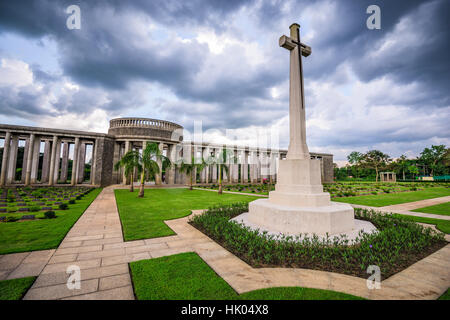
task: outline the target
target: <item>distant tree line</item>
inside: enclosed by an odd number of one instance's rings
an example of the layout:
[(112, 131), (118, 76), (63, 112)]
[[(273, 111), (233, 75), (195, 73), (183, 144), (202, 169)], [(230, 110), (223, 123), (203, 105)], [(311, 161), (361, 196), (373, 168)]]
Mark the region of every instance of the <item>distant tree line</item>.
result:
[(371, 150), (365, 153), (361, 153), (356, 151), (351, 152), (347, 157), (349, 164), (339, 169), (334, 163), (334, 172), (336, 180), (356, 179), (365, 180), (373, 180), (378, 181), (380, 172), (386, 171), (395, 172), (398, 180), (404, 180), (415, 179), (420, 176), (439, 176), (450, 175), (450, 149), (443, 145), (433, 145), (429, 148), (425, 148), (416, 159), (408, 159), (405, 155), (401, 155), (398, 159), (394, 160), (388, 155), (378, 150)]

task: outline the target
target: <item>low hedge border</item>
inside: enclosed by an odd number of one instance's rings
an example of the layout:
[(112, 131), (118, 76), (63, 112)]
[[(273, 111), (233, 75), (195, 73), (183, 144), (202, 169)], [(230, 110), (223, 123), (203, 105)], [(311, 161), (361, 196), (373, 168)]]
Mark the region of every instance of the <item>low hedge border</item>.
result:
[(322, 239), (314, 235), (285, 236), (278, 238), (258, 230), (253, 230), (246, 226), (229, 219), (248, 211), (248, 203), (237, 203), (229, 205), (209, 208), (204, 214), (192, 217), (189, 223), (204, 233), (237, 256), (254, 267), (294, 267), (336, 272), (364, 278), (368, 278), (367, 269), (369, 265), (376, 265), (380, 267), (383, 280), (443, 247), (447, 244), (443, 234), (403, 218), (380, 213), (373, 210), (355, 208), (355, 218), (372, 222), (380, 232), (373, 234), (359, 233), (357, 244), (353, 244), (344, 236)]

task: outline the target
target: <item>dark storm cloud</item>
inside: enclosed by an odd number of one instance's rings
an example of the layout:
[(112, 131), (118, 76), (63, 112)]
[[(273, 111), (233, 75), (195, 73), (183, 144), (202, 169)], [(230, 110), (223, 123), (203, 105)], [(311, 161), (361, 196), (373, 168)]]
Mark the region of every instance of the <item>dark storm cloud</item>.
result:
[[(366, 82), (385, 76), (393, 78), (396, 82), (404, 84), (419, 82), (423, 84), (421, 91), (427, 91), (427, 96), (422, 99), (411, 99), (407, 97), (401, 101), (397, 98), (397, 102), (419, 107), (430, 102), (436, 106), (447, 106), (450, 101), (447, 90), (450, 85), (450, 61), (447, 56), (450, 51), (450, 1), (441, 0), (427, 1), (383, 1), (371, 0), (309, 1), (295, 1), (288, 14), (291, 18), (307, 28), (302, 30), (304, 34), (312, 29), (316, 35), (308, 44), (313, 47), (313, 53), (304, 65), (306, 77), (312, 80), (330, 81), (329, 76), (343, 63), (349, 63), (360, 80)], [(398, 23), (409, 16), (412, 23), (409, 30), (402, 30), (396, 37), (407, 37), (406, 33), (416, 33), (428, 42), (422, 45), (412, 42), (408, 43), (402, 48), (393, 48), (379, 57), (371, 57), (370, 53), (376, 51), (376, 46), (385, 41), (387, 36), (394, 31)], [(283, 7), (284, 1), (268, 1), (262, 3), (259, 12), (260, 27), (268, 31), (279, 28), (279, 17), (287, 14)], [(381, 30), (368, 30), (366, 26), (366, 8), (374, 3), (381, 8)], [(315, 14), (324, 16), (316, 19), (305, 14), (311, 6), (316, 6)], [(344, 79), (336, 76), (335, 83), (341, 83)], [(328, 5), (332, 9), (326, 12)], [(302, 23), (301, 18), (309, 23)], [(376, 104), (381, 101), (371, 101)]]
[[(148, 102), (145, 87), (135, 88), (136, 83), (158, 84), (175, 94), (180, 101), (159, 101), (153, 106), (166, 114), (169, 120), (192, 123), (191, 119), (203, 119), (206, 128), (236, 128), (254, 125), (266, 126), (287, 114), (288, 97), (271, 98), (269, 89), (288, 79), (288, 60), (285, 52), (277, 47), (276, 41), (281, 32), (287, 33), (287, 25), (280, 25), (280, 19), (300, 22), (304, 28), (302, 34), (314, 31), (314, 37), (307, 43), (313, 47), (313, 54), (305, 60), (304, 68), (307, 81), (331, 82), (333, 86), (352, 80), (338, 73), (340, 66), (347, 64), (359, 80), (366, 83), (385, 77), (391, 79), (393, 84), (414, 85), (417, 90), (403, 94), (391, 92), (369, 96), (368, 105), (408, 105), (412, 110), (427, 107), (431, 114), (436, 107), (448, 106), (450, 63), (447, 57), (449, 50), (450, 0), (418, 1), (337, 0), (297, 1), (286, 11), (287, 1), (138, 1), (70, 1), (43, 0), (39, 1), (0, 1), (0, 32), (15, 32), (32, 38), (51, 37), (57, 42), (60, 64), (65, 76), (81, 86), (80, 92), (60, 97), (53, 105), (57, 110), (87, 112), (94, 106), (118, 112)], [(229, 19), (244, 6), (253, 7), (251, 19), (256, 18), (265, 37), (270, 37), (273, 48), (268, 53), (271, 63), (261, 63), (255, 67), (249, 66), (240, 54), (240, 48), (228, 51), (219, 57), (221, 63), (208, 65), (212, 55), (206, 44), (194, 40), (184, 42), (161, 38), (150, 30), (137, 30), (136, 21), (155, 23), (169, 32), (188, 33), (198, 26), (211, 28), (219, 35), (228, 31)], [(316, 141), (318, 145), (325, 142), (346, 145), (413, 139), (423, 139), (448, 133), (440, 120), (432, 129), (424, 128), (413, 136), (396, 128), (365, 130), (361, 129), (361, 135), (354, 135), (355, 128), (344, 128), (341, 133)], [(1, 96), (5, 95), (5, 114), (20, 102), (22, 112), (29, 109), (30, 114), (38, 114), (40, 99), (31, 92), (14, 95), (1, 91)], [(80, 5), (82, 12), (82, 30), (67, 30), (65, 8), (72, 3)], [(382, 30), (368, 30), (366, 26), (366, 8), (374, 3), (381, 7)], [(49, 85), (59, 80), (33, 66), (34, 80)], [(403, 44), (377, 56), (373, 55), (386, 40), (394, 40)], [(398, 31), (399, 21), (413, 21), (407, 29)], [(414, 33), (427, 44), (420, 47), (415, 41)], [(107, 102), (102, 100), (106, 91), (108, 97)], [(307, 20), (304, 24), (300, 18)]]

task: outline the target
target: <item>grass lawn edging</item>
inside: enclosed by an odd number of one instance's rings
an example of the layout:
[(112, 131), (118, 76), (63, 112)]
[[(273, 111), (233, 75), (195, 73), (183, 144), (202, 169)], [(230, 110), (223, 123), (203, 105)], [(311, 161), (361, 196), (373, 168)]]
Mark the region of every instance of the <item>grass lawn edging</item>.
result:
[(379, 232), (375, 234), (359, 234), (359, 244), (349, 245), (349, 240), (344, 237), (337, 237), (321, 240), (316, 236), (297, 237), (287, 236), (280, 239), (253, 229), (229, 219), (248, 211), (248, 204), (243, 203), (211, 208), (203, 214), (192, 217), (190, 223), (222, 246), (253, 267), (290, 267), (311, 269), (341, 273), (363, 278), (367, 278), (367, 266), (376, 265), (380, 267), (383, 280), (404, 269), (446, 245), (443, 234), (403, 218), (380, 213), (373, 210), (361, 209), (355, 209), (355, 218), (370, 221), (376, 226)]
[(412, 210), (410, 211), (416, 212), (427, 213), (439, 215), (443, 215), (450, 216), (450, 202), (445, 202), (447, 203), (443, 203), (435, 205), (425, 207)]
[(228, 283), (214, 272), (201, 258), (197, 253), (189, 252), (164, 257), (138, 261), (129, 263), (136, 297), (140, 300), (277, 300), (358, 300), (362, 298), (339, 292), (299, 287), (277, 287), (257, 290), (244, 293), (239, 295)]
[(333, 201), (340, 202), (369, 206), (374, 207), (380, 207), (399, 204), (435, 198), (442, 197), (450, 195), (450, 188), (446, 187), (432, 187), (424, 190), (407, 192), (373, 195), (333, 198)]
[(442, 232), (446, 234), (450, 234), (450, 220), (437, 219), (425, 217), (421, 217), (409, 215), (397, 214), (392, 214), (393, 216), (400, 217), (406, 220), (422, 223), (433, 225), (435, 225), (436, 228)]
[(21, 278), (8, 280), (4, 280), (0, 281), (0, 300), (21, 300), (28, 290), (33, 284), (37, 277), (28, 277), (24, 278)]
[(191, 214), (192, 210), (204, 209), (210, 206), (218, 204), (224, 204), (243, 201), (248, 202), (258, 199), (258, 197), (232, 194), (224, 194), (220, 195), (210, 191), (194, 190), (190, 190), (186, 188), (163, 188), (159, 189), (146, 189), (143, 199), (138, 197), (138, 190), (131, 192), (127, 189), (115, 189), (114, 192), (125, 241), (137, 240), (169, 236), (177, 234), (163, 221), (182, 218)]

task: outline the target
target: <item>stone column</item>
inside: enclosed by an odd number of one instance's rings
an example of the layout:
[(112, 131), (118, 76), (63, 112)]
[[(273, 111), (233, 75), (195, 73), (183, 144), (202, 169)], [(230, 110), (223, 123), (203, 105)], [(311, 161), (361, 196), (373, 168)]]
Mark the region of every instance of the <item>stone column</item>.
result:
[(27, 139), (26, 137), (24, 151), (22, 161), (22, 166), (21, 179), (21, 183), (25, 184), (26, 174), (27, 167), (28, 161), (27, 162), (28, 156), (28, 152), (30, 148), (30, 137), (28, 137)]
[(50, 161), (49, 175), (48, 184), (50, 186), (54, 184), (54, 176), (56, 164), (57, 153), (57, 149), (58, 137), (56, 136), (53, 137), (51, 152)]
[[(160, 172), (155, 175), (155, 184), (157, 185), (161, 185), (162, 183), (162, 163), (161, 159), (157, 159), (156, 161), (160, 170), (158, 171)], [(162, 155), (163, 152), (164, 144), (160, 142), (158, 145), (159, 150)]]
[(40, 147), (41, 141), (40, 137), (35, 137), (32, 160), (31, 169), (30, 183), (33, 184), (37, 183), (40, 155)]
[(237, 151), (235, 148), (233, 151), (232, 168), (233, 166), (232, 179), (232, 183), (238, 183), (239, 181), (239, 166), (238, 162), (236, 158), (237, 158)]
[(85, 167), (86, 149), (86, 143), (84, 142), (80, 144), (78, 167), (77, 182), (81, 184), (82, 183), (84, 182), (85, 171)]
[[(223, 183), (227, 183), (229, 182), (229, 178), (232, 171), (231, 164), (229, 160), (230, 159), (225, 159), (225, 163), (222, 163), (222, 181)], [(222, 152), (225, 152), (226, 148), (225, 146), (224, 148), (219, 150), (219, 157)], [(227, 173), (224, 167), (226, 167), (228, 168), (228, 172)], [(220, 161), (223, 161), (223, 159), (220, 159)], [(220, 170), (219, 173), (220, 175)], [(228, 150), (226, 151), (228, 152)], [(228, 155), (228, 153), (226, 154)]]
[(242, 150), (241, 167), (241, 183), (248, 183), (248, 154), (246, 150)]
[(73, 186), (76, 185), (77, 181), (78, 162), (80, 145), (80, 141), (79, 137), (76, 137), (75, 140), (74, 151), (73, 155), (72, 168), (71, 185)]
[(69, 153), (69, 142), (64, 141), (63, 144), (63, 148), (61, 170), (60, 180), (65, 183), (66, 182), (67, 182), (68, 175), (68, 171)]
[(12, 136), (11, 138), (11, 142), (9, 160), (8, 167), (7, 184), (11, 184), (15, 182), (16, 164), (17, 160), (18, 144), (19, 141), (18, 136)]
[(96, 176), (97, 162), (96, 160), (98, 152), (99, 152), (98, 147), (99, 146), (98, 139), (95, 139), (95, 140), (92, 145), (91, 167), (90, 182), (91, 185), (101, 184), (100, 183), (96, 183)]
[(35, 144), (35, 134), (32, 133), (29, 138), (28, 143), (27, 157), (24, 183), (25, 183), (26, 186), (30, 185), (31, 181), (31, 175), (33, 163), (34, 150)]
[(10, 132), (6, 132), (4, 143), (3, 153), (2, 160), (2, 164), (0, 180), (0, 185), (3, 186), (5, 185), (6, 181), (9, 158), (10, 148), (11, 138), (11, 134)]
[(43, 159), (41, 177), (41, 183), (43, 183), (48, 182), (49, 174), (50, 161), (51, 153), (50, 144), (51, 144), (49, 140), (45, 140), (44, 152)]
[(168, 173), (167, 182), (169, 184), (175, 184), (175, 176), (176, 168), (175, 170), (176, 153), (177, 149), (175, 144), (171, 144), (169, 145), (168, 146), (168, 157), (171, 162), (171, 166)]
[[(129, 140), (127, 140), (126, 139), (125, 144), (124, 155), (123, 153), (122, 158), (129, 150), (130, 152), (130, 146), (131, 144)], [(123, 168), (122, 167), (123, 177), (123, 184), (128, 184), (129, 180), (129, 179), (125, 174), (125, 172)]]
[[(212, 183), (216, 183), (217, 181), (217, 164), (213, 164), (211, 167), (210, 172), (211, 170), (211, 181)], [(212, 152), (214, 156), (214, 159), (217, 160), (217, 153), (216, 149), (212, 149)]]
[(250, 183), (256, 183), (256, 152), (254, 151), (249, 151), (249, 160), (250, 178)]
[[(210, 181), (209, 177), (210, 175), (210, 165), (206, 165), (203, 171), (204, 179), (202, 182), (207, 183), (211, 182)], [(208, 161), (210, 157), (210, 151), (209, 147), (205, 147), (203, 150), (203, 159), (206, 161)]]
[[(114, 142), (113, 164), (113, 167), (120, 159), (121, 144), (117, 142)], [(120, 172), (120, 170), (113, 170), (112, 173), (112, 182), (115, 184), (119, 184), (121, 179), (122, 179)]]
[(58, 139), (56, 145), (56, 149), (54, 166), (53, 183), (56, 184), (58, 183), (61, 156), (61, 143), (60, 139)]

